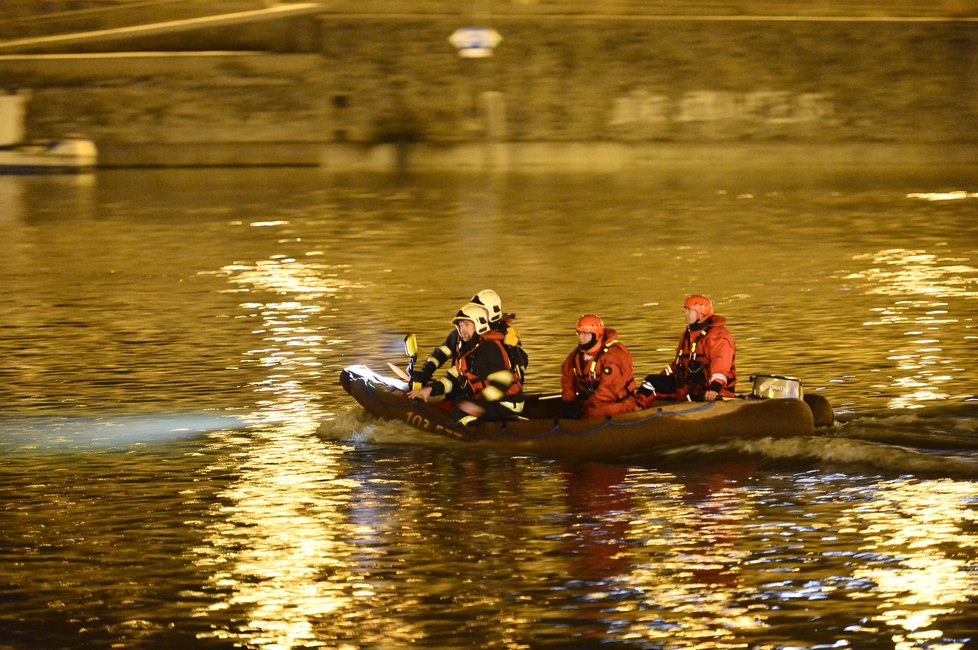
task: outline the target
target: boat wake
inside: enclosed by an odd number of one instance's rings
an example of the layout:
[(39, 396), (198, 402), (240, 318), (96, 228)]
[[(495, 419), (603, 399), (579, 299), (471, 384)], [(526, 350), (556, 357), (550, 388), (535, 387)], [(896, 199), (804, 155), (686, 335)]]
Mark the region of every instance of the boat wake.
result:
[(888, 474), (909, 474), (966, 478), (978, 478), (978, 456), (944, 451), (939, 452), (855, 439), (834, 437), (829, 438), (808, 437), (773, 440), (769, 439), (737, 441), (731, 443), (737, 452), (761, 456), (780, 461), (804, 461), (809, 464), (813, 461), (821, 465), (842, 466), (864, 470), (868, 469)]
[(358, 444), (400, 445), (411, 444), (422, 444), (426, 446), (465, 446), (465, 444), (451, 439), (422, 432), (400, 421), (385, 420), (374, 417), (358, 407), (352, 407), (347, 411), (339, 412), (335, 418), (322, 422), (317, 432), (320, 437), (328, 440)]
[(884, 411), (880, 413), (863, 415), (841, 423), (837, 427), (840, 434), (850, 438), (925, 449), (966, 450), (978, 451), (978, 400), (958, 403), (951, 403), (914, 410)]
[(965, 402), (909, 411), (887, 411), (855, 417), (818, 431), (815, 436), (734, 440), (722, 443), (691, 446), (669, 450), (662, 455), (666, 463), (690, 463), (694, 458), (702, 462), (712, 459), (746, 455), (766, 460), (765, 464), (804, 466), (815, 464), (867, 470), (891, 474), (912, 474), (964, 478), (978, 478), (978, 402)]

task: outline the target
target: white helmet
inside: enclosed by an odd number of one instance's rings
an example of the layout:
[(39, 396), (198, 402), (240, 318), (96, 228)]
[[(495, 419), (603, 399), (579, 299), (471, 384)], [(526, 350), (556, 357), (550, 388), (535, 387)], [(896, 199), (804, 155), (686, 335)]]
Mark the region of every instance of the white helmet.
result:
[(490, 331), (490, 327), (486, 315), (486, 311), (484, 307), (478, 304), (470, 302), (463, 306), (458, 312), (452, 322), (456, 326), (459, 321), (466, 320), (473, 322), (475, 326), (475, 330), (476, 334), (481, 335)]
[(470, 301), (483, 307), (488, 313), (489, 322), (494, 322), (499, 321), (502, 316), (501, 300), (497, 293), (489, 288), (478, 292)]

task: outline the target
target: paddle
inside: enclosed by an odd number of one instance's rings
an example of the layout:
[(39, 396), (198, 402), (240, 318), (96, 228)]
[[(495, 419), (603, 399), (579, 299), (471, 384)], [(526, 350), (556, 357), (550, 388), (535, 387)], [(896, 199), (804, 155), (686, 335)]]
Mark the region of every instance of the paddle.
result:
[(409, 358), (407, 369), (408, 376), (412, 373), (415, 362), (417, 358), (417, 343), (415, 333), (410, 334), (405, 336), (403, 344), (405, 353)]
[(392, 362), (388, 362), (389, 367), (395, 374), (399, 378), (405, 381), (410, 381), (410, 374), (406, 372)]
[(387, 362), (390, 369), (401, 379), (408, 382), (410, 388), (412, 371), (417, 358), (417, 343), (415, 333), (404, 336), (403, 347), (405, 354), (408, 358), (407, 371), (403, 370), (391, 362)]

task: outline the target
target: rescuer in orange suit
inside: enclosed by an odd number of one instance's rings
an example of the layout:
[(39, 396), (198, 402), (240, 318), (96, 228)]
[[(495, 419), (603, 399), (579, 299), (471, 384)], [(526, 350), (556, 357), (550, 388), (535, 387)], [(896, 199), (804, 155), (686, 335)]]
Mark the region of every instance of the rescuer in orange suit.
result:
[(719, 398), (735, 396), (733, 390), (737, 380), (735, 364), (735, 341), (725, 325), (727, 319), (714, 313), (712, 302), (705, 295), (689, 295), (684, 304), (684, 316), (687, 326), (681, 336), (674, 360), (659, 374), (646, 376), (637, 393), (637, 400), (640, 408), (646, 408), (654, 399), (688, 399), (694, 401), (713, 401)]
[(634, 392), (635, 386), (632, 357), (626, 347), (617, 340), (617, 332), (613, 329), (606, 329), (601, 319), (596, 314), (585, 314), (580, 317), (576, 326), (578, 345), (568, 356), (562, 366), (562, 400), (569, 405), (568, 411), (585, 418), (611, 415), (633, 411), (636, 407)]

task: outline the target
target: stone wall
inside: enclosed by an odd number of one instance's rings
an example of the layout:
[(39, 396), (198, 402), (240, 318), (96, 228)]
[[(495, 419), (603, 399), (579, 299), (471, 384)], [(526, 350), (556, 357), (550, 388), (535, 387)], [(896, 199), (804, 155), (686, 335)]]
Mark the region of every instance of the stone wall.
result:
[[(396, 138), (448, 142), (488, 136), (512, 141), (749, 141), (800, 140), (826, 142), (873, 141), (934, 142), (975, 141), (978, 121), (978, 23), (640, 20), (494, 20), (492, 25), (504, 38), (491, 58), (462, 59), (445, 42), (458, 22), (409, 20), (349, 20), (337, 17), (323, 22), (323, 49), (327, 82), (336, 104), (329, 114), (332, 131), (354, 140)], [(503, 133), (491, 133), (495, 115), (505, 114)]]
[[(347, 151), (380, 143), (422, 143), (429, 147), (460, 147), (478, 143), (607, 144), (642, 147), (691, 144), (800, 145), (902, 144), (978, 150), (978, 22), (971, 20), (806, 20), (670, 18), (650, 16), (510, 14), (497, 16), (484, 23), (448, 14), (332, 14), (209, 34), (197, 33), (142, 43), (118, 44), (119, 54), (63, 57), (55, 56), (0, 60), (0, 84), (9, 89), (30, 88), (27, 133), (36, 138), (81, 131), (97, 141), (106, 164), (136, 164), (155, 144), (171, 161), (180, 147), (212, 146), (227, 153), (227, 162), (262, 163), (248, 157), (248, 150), (270, 152), (280, 143), (274, 164), (288, 164), (290, 146), (299, 164), (316, 164), (315, 144)], [(447, 38), (455, 29), (475, 24), (492, 27), (504, 37), (491, 58), (460, 58)], [(239, 52), (134, 54), (125, 49), (206, 49), (207, 42)], [(217, 164), (225, 158), (197, 154), (187, 160)]]

